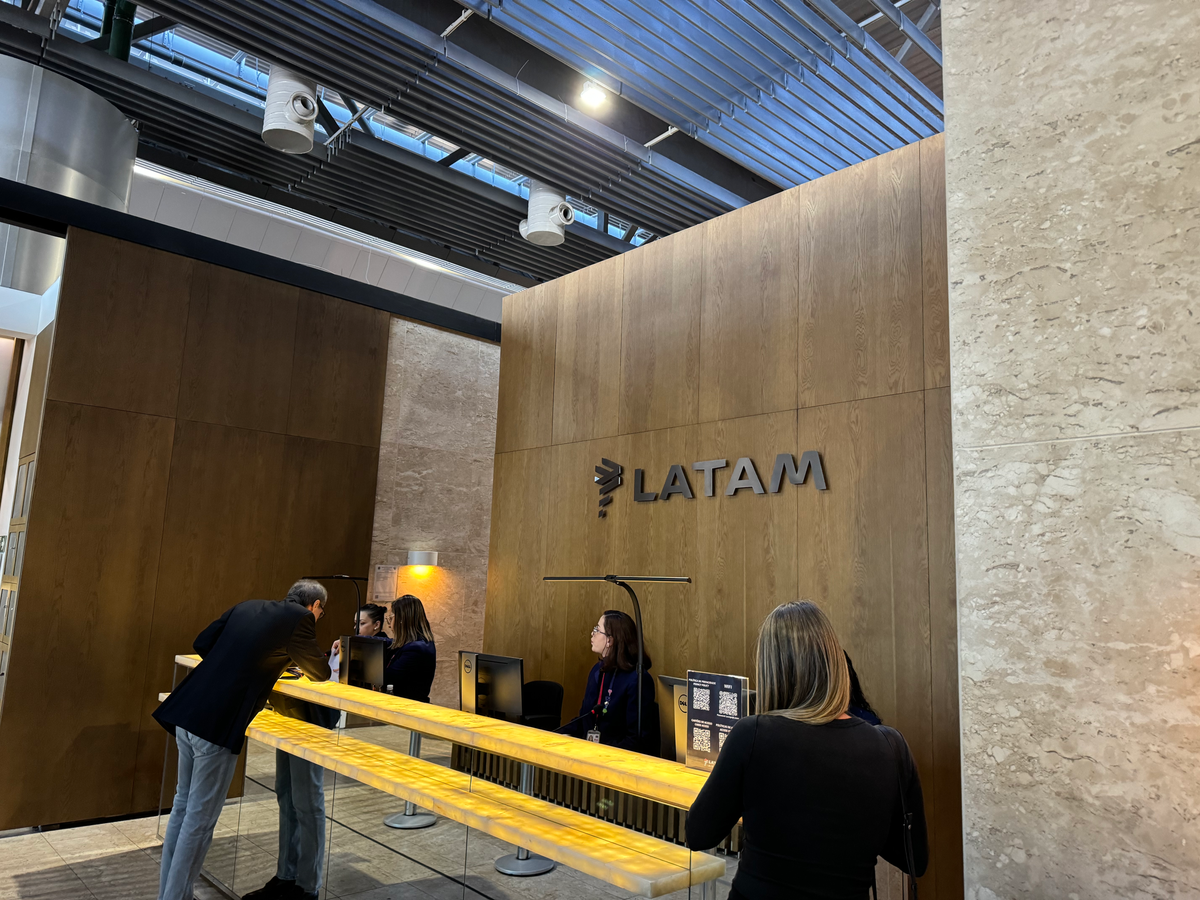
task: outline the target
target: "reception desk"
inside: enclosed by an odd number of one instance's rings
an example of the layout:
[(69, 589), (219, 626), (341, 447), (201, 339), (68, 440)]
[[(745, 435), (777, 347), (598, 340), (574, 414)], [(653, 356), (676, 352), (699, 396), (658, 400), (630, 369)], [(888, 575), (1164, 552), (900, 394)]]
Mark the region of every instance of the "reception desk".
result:
[[(691, 852), (679, 844), (632, 829), (574, 808), (515, 790), (475, 774), (479, 766), (467, 766), (468, 772), (406, 755), (384, 737), (364, 741), (356, 735), (378, 729), (354, 729), (354, 735), (332, 732), (267, 711), (256, 718), (246, 733), (251, 740), (319, 764), (332, 774), (430, 810), (470, 831), (477, 847), (482, 834), (532, 851), (635, 896), (655, 897), (692, 890), (692, 896), (716, 896), (713, 883), (727, 871), (723, 857)], [(473, 714), (422, 703), (335, 682), (313, 682), (303, 677), (278, 681), (274, 691), (294, 699), (344, 711), (387, 726), (395, 726), (483, 757), (502, 757), (524, 767), (565, 776), (679, 810), (689, 808), (707, 775), (672, 762)], [(190, 669), (200, 663), (197, 656), (178, 656), (175, 662)], [(243, 880), (235, 889), (240, 892), (255, 886)], [(248, 779), (254, 778), (254, 765), (248, 765)], [(480, 878), (487, 868), (477, 863)], [(462, 883), (469, 884), (469, 866)]]

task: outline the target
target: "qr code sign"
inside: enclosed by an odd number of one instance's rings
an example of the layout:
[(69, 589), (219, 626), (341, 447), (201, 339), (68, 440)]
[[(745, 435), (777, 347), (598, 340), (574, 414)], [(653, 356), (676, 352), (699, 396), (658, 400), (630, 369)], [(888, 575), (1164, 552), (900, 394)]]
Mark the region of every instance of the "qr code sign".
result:
[(699, 711), (710, 711), (710, 701), (711, 693), (710, 689), (697, 687), (693, 689), (692, 702), (692, 708)]
[(698, 727), (694, 727), (692, 738), (692, 749), (699, 752), (711, 752), (711, 732), (706, 728)]
[(738, 711), (737, 695), (733, 692), (719, 691), (719, 715), (730, 717), (737, 717)]
[(723, 746), (725, 742), (726, 736), (726, 732), (722, 731), (719, 735), (718, 744), (718, 752), (723, 751)]

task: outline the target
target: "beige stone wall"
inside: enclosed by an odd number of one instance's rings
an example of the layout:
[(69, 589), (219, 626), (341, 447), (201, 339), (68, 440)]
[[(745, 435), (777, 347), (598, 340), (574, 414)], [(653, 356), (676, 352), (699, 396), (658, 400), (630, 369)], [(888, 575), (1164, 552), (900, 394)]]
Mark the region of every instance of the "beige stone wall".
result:
[(945, 5), (949, 254), (967, 897), (972, 898), (1200, 898), (1200, 277), (1200, 3), (1166, 0), (1127, 3), (953, 0)]
[[(438, 648), (438, 672), (432, 695), (433, 702), (454, 708), (458, 706), (457, 650), (482, 650), (499, 365), (499, 346), (396, 318), (391, 322), (372, 549), (370, 597), (380, 602), (408, 592), (422, 598), (431, 622)], [(405, 565), (407, 550), (439, 550), (439, 568), (422, 574)]]

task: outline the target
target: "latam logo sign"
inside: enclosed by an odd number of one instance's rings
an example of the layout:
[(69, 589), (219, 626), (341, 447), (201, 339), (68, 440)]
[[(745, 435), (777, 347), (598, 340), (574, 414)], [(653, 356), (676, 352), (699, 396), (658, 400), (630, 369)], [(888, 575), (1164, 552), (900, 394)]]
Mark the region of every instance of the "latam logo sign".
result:
[[(818, 490), (825, 491), (827, 486), (820, 454), (816, 451), (807, 451), (802, 454), (798, 466), (792, 453), (781, 453), (776, 456), (768, 484), (764, 486), (754, 462), (749, 458), (739, 458), (733, 465), (724, 489), (724, 496), (734, 496), (738, 491), (749, 490), (755, 494), (778, 493), (782, 488), (784, 477), (793, 485), (803, 485), (811, 472), (813, 486)], [(676, 494), (688, 500), (696, 498), (684, 465), (676, 464), (669, 467), (661, 489), (656, 492), (644, 490), (645, 474), (643, 469), (635, 469), (633, 478), (634, 500), (640, 502), (667, 501)], [(605, 518), (615, 490), (623, 483), (623, 466), (604, 457), (596, 468), (595, 482), (599, 490), (599, 518)], [(691, 470), (703, 474), (703, 491), (705, 497), (713, 497), (716, 489), (717, 472), (730, 467), (726, 459), (696, 462), (691, 465)]]

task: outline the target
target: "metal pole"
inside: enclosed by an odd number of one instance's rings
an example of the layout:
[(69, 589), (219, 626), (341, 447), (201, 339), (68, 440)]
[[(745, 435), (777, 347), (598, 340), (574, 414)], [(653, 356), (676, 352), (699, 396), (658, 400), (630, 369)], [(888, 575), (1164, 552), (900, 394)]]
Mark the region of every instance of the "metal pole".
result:
[[(551, 871), (558, 865), (550, 859), (530, 853), (528, 849), (520, 847), (516, 853), (504, 856), (495, 861), (495, 869), (501, 873), (512, 876), (524, 877), (540, 875)], [(521, 763), (521, 772), (519, 786), (520, 792), (529, 796), (533, 791), (534, 767), (528, 763)]]
[(640, 745), (642, 734), (642, 682), (644, 659), (644, 644), (642, 618), (639, 601), (633, 589), (626, 583), (613, 576), (612, 582), (623, 588), (628, 594), (632, 602), (635, 613), (635, 620), (638, 643), (638, 657), (636, 667), (637, 679), (636, 683), (637, 699), (637, 739)]
[[(429, 827), (436, 823), (436, 815), (431, 813), (417, 812), (417, 807), (410, 801), (406, 801), (404, 812), (385, 817), (384, 824), (392, 828), (410, 830)], [(415, 731), (410, 731), (409, 756), (419, 759), (421, 746), (421, 734)]]

